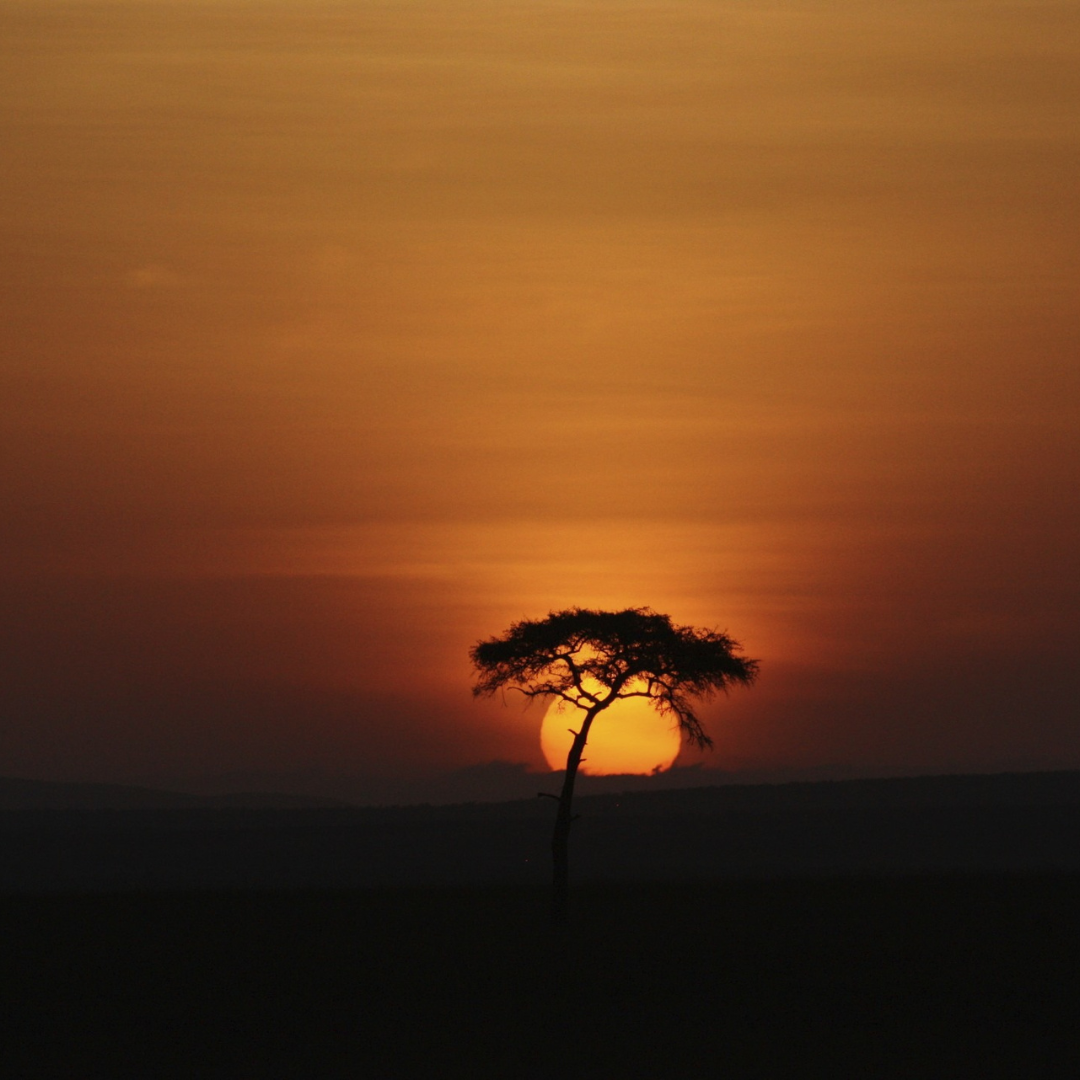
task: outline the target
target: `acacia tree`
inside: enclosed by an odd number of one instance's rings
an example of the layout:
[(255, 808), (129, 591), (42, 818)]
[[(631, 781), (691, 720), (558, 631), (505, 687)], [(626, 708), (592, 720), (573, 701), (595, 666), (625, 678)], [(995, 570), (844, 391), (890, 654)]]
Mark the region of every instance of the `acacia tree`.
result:
[(673, 719), (688, 742), (705, 749), (713, 744), (692, 707), (694, 699), (707, 698), (734, 685), (750, 685), (757, 674), (758, 662), (738, 655), (739, 644), (722, 632), (673, 625), (669, 617), (641, 607), (611, 612), (576, 608), (550, 613), (545, 619), (516, 621), (504, 635), (477, 643), (469, 652), (478, 677), (472, 692), (477, 696), (489, 696), (498, 691), (515, 690), (528, 698), (555, 697), (584, 714), (569, 749), (552, 838), (553, 874), (552, 919), (558, 925), (567, 920), (569, 872), (568, 850), (575, 780), (591, 727), (599, 715), (620, 699), (646, 697), (659, 713)]

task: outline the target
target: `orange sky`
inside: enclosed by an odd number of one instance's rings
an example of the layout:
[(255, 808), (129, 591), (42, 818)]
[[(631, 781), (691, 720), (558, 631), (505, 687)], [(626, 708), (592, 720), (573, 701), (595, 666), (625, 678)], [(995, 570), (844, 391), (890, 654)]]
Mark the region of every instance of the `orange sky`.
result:
[(1080, 765), (1078, 646), (1080, 11), (1073, 2), (798, 2), (463, 0), (88, 0), (0, 2), (0, 491), (3, 501), (0, 774), (197, 784), (227, 773), (414, 776), (498, 759), (541, 767), (539, 713), (469, 699), (468, 646), (516, 620), (564, 606), (650, 605), (679, 621), (729, 630), (764, 667), (759, 686), (710, 710), (716, 768), (972, 769)]

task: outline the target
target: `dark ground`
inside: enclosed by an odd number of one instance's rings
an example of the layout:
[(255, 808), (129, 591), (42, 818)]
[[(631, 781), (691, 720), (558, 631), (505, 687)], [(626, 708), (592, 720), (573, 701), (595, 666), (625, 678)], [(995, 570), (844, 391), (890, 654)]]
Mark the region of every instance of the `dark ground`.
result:
[(575, 889), (575, 925), (561, 938), (546, 929), (544, 889), (511, 884), (408, 889), (83, 893), (0, 896), (1, 1074), (6, 1077), (405, 1077), (859, 1077), (1068, 1077), (1080, 1075), (1076, 1029), (1080, 991), (1080, 874), (1050, 873), (823, 877), (648, 884), (608, 881)]

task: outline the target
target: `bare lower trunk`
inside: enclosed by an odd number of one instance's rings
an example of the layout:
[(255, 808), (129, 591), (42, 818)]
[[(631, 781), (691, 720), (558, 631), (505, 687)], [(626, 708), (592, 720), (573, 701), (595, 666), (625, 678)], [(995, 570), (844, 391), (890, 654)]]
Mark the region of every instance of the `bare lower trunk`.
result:
[(553, 885), (551, 915), (552, 924), (557, 927), (566, 926), (569, 916), (569, 872), (568, 845), (570, 832), (573, 821), (572, 804), (575, 781), (588, 735), (596, 710), (587, 713), (580, 731), (576, 733), (568, 756), (563, 785), (558, 800), (558, 806), (551, 844), (553, 863)]
[(553, 887), (551, 905), (551, 921), (554, 926), (565, 926), (568, 920), (569, 880), (568, 845), (571, 819), (563, 813), (562, 806), (563, 799), (560, 799), (560, 808), (558, 813), (551, 843), (553, 863)]

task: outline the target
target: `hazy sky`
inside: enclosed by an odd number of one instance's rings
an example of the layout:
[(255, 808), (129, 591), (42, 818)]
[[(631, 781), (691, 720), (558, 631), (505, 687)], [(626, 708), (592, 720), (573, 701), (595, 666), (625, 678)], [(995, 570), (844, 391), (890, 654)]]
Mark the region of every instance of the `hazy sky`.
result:
[(1072, 1), (655, 0), (274, 0), (0, 0), (0, 590), (0, 774), (192, 783), (221, 774), (305, 772), (409, 776), (500, 759), (542, 768), (538, 713), (469, 698), (471, 643), (555, 607), (648, 605), (680, 621), (727, 630), (763, 663), (759, 686), (709, 708), (715, 767), (986, 768), (1080, 766), (1080, 445), (1080, 7)]

